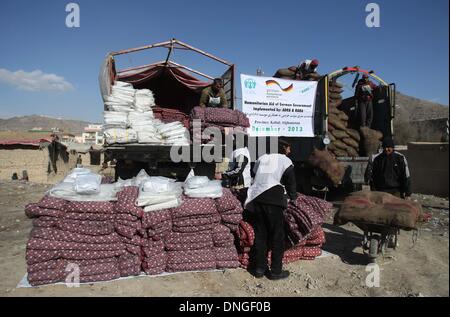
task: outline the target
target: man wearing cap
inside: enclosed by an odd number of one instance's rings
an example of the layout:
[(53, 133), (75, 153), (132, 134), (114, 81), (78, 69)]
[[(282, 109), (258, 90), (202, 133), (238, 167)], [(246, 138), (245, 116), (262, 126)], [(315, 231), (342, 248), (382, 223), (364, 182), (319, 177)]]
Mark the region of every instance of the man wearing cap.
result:
[(205, 88), (202, 92), (200, 99), (200, 107), (218, 107), (227, 108), (228, 105), (225, 93), (223, 87), (223, 82), (221, 78), (217, 78), (213, 80), (212, 85)]
[(383, 141), (383, 151), (372, 156), (366, 170), (365, 177), (366, 182), (370, 184), (371, 190), (376, 191), (386, 192), (398, 197), (408, 199), (411, 195), (411, 188), (410, 173), (407, 161), (404, 155), (394, 150), (395, 145), (392, 138), (385, 138)]
[(373, 92), (377, 87), (373, 82), (369, 80), (369, 75), (364, 73), (362, 79), (359, 80), (355, 90), (355, 97), (357, 101), (357, 111), (359, 115), (360, 123), (360, 127), (371, 127), (372, 122), (373, 118), (373, 106), (372, 101), (374, 96)]
[(318, 80), (320, 76), (317, 72), (317, 68), (320, 62), (316, 59), (311, 60), (306, 60), (302, 62), (297, 66), (292, 66), (288, 68), (279, 69), (273, 77), (278, 78), (290, 79), (295, 80), (300, 80), (311, 81)]

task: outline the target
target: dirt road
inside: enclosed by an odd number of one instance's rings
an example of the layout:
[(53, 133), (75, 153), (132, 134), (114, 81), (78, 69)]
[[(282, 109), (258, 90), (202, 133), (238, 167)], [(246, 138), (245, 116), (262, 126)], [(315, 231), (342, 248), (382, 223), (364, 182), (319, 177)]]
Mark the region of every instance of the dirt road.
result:
[(433, 219), (421, 228), (417, 243), (413, 245), (411, 232), (401, 232), (399, 249), (379, 260), (380, 272), (380, 287), (370, 288), (366, 286), (366, 259), (362, 254), (360, 230), (351, 225), (337, 227), (332, 225), (332, 215), (324, 226), (327, 240), (324, 249), (333, 255), (310, 261), (297, 262), (286, 266), (291, 272), (291, 276), (288, 280), (273, 282), (266, 279), (255, 279), (242, 269), (213, 272), (185, 273), (160, 277), (143, 277), (111, 282), (82, 285), (78, 288), (69, 288), (63, 285), (46, 286), (37, 288), (15, 288), (26, 272), (25, 255), (25, 248), (32, 222), (23, 213), (24, 206), (29, 202), (37, 202), (48, 188), (44, 185), (2, 181), (0, 185), (0, 296), (239, 296), (449, 296), (449, 269), (448, 200), (430, 196), (414, 195), (424, 206), (425, 210), (433, 212)]

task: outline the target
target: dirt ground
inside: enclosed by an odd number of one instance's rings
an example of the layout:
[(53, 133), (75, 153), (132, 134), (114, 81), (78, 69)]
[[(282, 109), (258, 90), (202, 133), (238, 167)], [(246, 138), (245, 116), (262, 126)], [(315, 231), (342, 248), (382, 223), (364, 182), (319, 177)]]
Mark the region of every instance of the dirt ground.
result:
[(433, 213), (433, 218), (419, 230), (418, 240), (414, 245), (412, 232), (400, 232), (399, 249), (386, 255), (378, 261), (380, 268), (380, 287), (370, 288), (366, 286), (366, 258), (363, 254), (361, 246), (361, 231), (353, 225), (338, 227), (332, 225), (332, 214), (324, 225), (327, 241), (323, 249), (333, 255), (310, 261), (302, 261), (287, 265), (292, 275), (286, 280), (273, 282), (265, 278), (257, 280), (242, 269), (210, 272), (187, 273), (158, 277), (142, 277), (118, 281), (82, 285), (78, 288), (69, 288), (64, 285), (56, 285), (33, 288), (15, 288), (26, 272), (25, 255), (26, 242), (31, 228), (31, 220), (26, 217), (23, 210), (26, 203), (38, 201), (50, 186), (36, 184), (6, 181), (0, 181), (0, 296), (228, 296), (404, 296), (449, 296), (449, 273), (448, 200), (430, 196), (416, 195), (412, 197), (421, 202), (425, 210)]

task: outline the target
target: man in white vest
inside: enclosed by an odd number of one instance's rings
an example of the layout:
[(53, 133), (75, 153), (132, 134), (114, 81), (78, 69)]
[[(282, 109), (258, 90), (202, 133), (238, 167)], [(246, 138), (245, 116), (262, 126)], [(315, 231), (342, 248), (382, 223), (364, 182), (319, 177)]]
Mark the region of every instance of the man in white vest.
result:
[[(257, 161), (255, 165), (255, 177), (253, 183), (248, 190), (248, 195), (245, 204), (245, 208), (251, 212), (252, 223), (255, 233), (255, 239), (252, 251), (252, 257), (254, 261), (249, 270), (251, 274), (260, 279), (265, 275), (272, 280), (286, 279), (289, 275), (289, 271), (282, 270), (282, 261), (284, 253), (285, 235), (285, 226), (283, 210), (287, 208), (289, 200), (294, 200), (297, 198), (296, 185), (294, 166), (292, 162), (287, 156), (290, 152), (290, 144), (280, 139), (277, 153), (262, 155)], [(269, 246), (272, 250), (270, 270), (268, 267), (267, 259)]]
[(251, 178), (251, 160), (250, 153), (248, 149), (248, 136), (243, 133), (236, 133), (233, 146), (234, 146), (234, 151), (231, 153), (229, 166), (227, 171), (221, 177), (230, 181), (230, 187), (237, 189), (242, 189), (250, 187), (252, 179)]

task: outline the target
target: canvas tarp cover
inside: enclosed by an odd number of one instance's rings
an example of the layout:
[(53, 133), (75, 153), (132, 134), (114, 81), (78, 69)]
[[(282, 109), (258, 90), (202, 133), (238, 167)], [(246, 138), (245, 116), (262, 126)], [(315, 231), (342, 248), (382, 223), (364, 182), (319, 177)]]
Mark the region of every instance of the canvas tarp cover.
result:
[(131, 83), (137, 89), (148, 89), (152, 90), (155, 96), (155, 101), (158, 106), (180, 110), (189, 114), (192, 108), (199, 105), (199, 101), (202, 89), (210, 85), (211, 83), (203, 82), (175, 66), (162, 64), (151, 66), (140, 71), (131, 73), (125, 73), (117, 75), (117, 80)]

